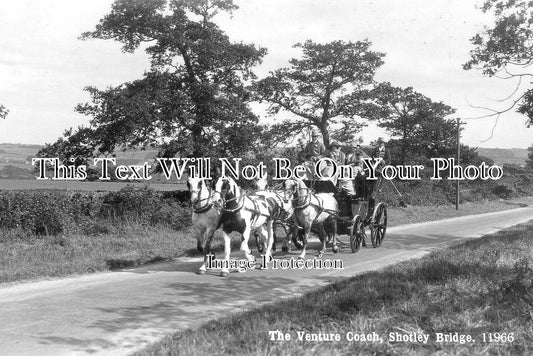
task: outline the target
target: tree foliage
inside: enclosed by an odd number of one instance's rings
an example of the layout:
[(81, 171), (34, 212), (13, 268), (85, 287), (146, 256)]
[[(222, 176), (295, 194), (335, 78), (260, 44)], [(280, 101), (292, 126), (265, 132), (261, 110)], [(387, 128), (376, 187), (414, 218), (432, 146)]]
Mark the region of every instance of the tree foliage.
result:
[(9, 112), (9, 111), (5, 106), (0, 104), (0, 117), (1, 119), (5, 119), (7, 115)]
[(528, 157), (526, 161), (526, 167), (533, 169), (533, 143), (528, 149)]
[(357, 119), (368, 97), (376, 69), (382, 65), (384, 54), (370, 50), (371, 42), (367, 41), (349, 42), (337, 41), (321, 44), (308, 40), (304, 43), (299, 43), (294, 46), (303, 50), (301, 59), (290, 59), (291, 68), (281, 68), (273, 72), (267, 77), (259, 81), (255, 87), (258, 99), (269, 103), (269, 114), (276, 114), (281, 110), (294, 114), (297, 119), (289, 119), (273, 127), (282, 133), (298, 133), (308, 127), (316, 127), (321, 131), (325, 146), (329, 144), (329, 136), (333, 124), (341, 124), (343, 128), (353, 134), (359, 131), (362, 125)]
[[(492, 110), (488, 116), (497, 116), (516, 107), (517, 111), (527, 116), (526, 126), (530, 127), (533, 123), (533, 88), (522, 88), (522, 80), (533, 75), (527, 68), (533, 63), (533, 2), (525, 0), (486, 0), (482, 7), (482, 11), (494, 15), (495, 21), (493, 28), (486, 27), (472, 38), (471, 42), (475, 47), (471, 52), (471, 59), (463, 67), (467, 70), (475, 68), (481, 70), (484, 75), (517, 80), (516, 92), (508, 98), (510, 104), (505, 110)], [(517, 98), (515, 93), (520, 93)]]
[(37, 157), (55, 158), (55, 157), (59, 158), (61, 162), (77, 165), (88, 165), (88, 158), (91, 157), (95, 149), (94, 142), (92, 139), (93, 133), (90, 128), (79, 127), (75, 132), (72, 128), (65, 131), (62, 137), (52, 144), (47, 144), (37, 153)]
[(446, 156), (451, 148), (455, 147), (456, 137), (455, 121), (444, 118), (456, 111), (442, 102), (434, 102), (429, 98), (415, 91), (411, 87), (405, 88), (393, 87), (390, 83), (386, 82), (378, 85), (370, 92), (373, 99), (373, 105), (365, 115), (372, 119), (377, 120), (378, 126), (384, 128), (391, 134), (392, 138), (398, 139), (399, 153), (399, 163), (407, 163), (408, 156), (435, 157)]
[[(142, 78), (102, 90), (90, 86), (85, 89), (91, 96), (91, 102), (78, 105), (75, 111), (91, 117), (90, 126), (69, 134), (83, 135), (89, 145), (100, 153), (110, 153), (119, 148), (126, 148), (154, 146), (160, 148), (160, 156), (173, 156), (177, 153), (183, 156), (209, 156), (238, 155), (259, 144), (258, 136), (263, 130), (248, 105), (250, 95), (246, 86), (255, 78), (252, 67), (260, 63), (267, 50), (249, 44), (233, 43), (223, 31), (213, 22), (213, 17), (220, 11), (231, 11), (237, 8), (231, 0), (116, 0), (112, 6), (111, 12), (102, 18), (94, 31), (83, 33), (81, 38), (112, 40), (121, 42), (123, 52), (133, 52), (141, 48), (150, 56), (151, 66)], [(59, 148), (63, 144), (60, 139), (55, 145)], [(243, 137), (248, 137), (245, 147)], [(62, 140), (68, 142), (69, 135)]]

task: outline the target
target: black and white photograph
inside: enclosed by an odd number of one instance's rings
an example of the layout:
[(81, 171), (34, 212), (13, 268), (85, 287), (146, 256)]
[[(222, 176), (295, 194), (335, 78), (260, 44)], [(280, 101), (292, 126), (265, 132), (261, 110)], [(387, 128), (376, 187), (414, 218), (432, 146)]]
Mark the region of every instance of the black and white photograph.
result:
[(92, 0), (0, 1), (0, 355), (532, 355), (533, 348), (533, 2), (524, 0)]

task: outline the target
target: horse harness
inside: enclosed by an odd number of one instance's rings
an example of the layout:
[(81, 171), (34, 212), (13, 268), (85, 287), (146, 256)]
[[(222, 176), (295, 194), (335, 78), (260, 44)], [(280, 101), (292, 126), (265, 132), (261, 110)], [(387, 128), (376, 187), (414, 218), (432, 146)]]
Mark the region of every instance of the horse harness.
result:
[[(211, 200), (212, 194), (210, 190), (207, 198), (205, 198), (197, 200), (197, 202), (193, 204), (193, 212), (197, 214), (200, 214), (206, 212), (212, 208), (213, 204)], [(199, 189), (191, 189), (190, 191), (191, 193), (198, 192), (201, 190)], [(202, 206), (198, 206), (204, 201), (207, 201), (206, 205)]]
[[(316, 209), (316, 215), (311, 225), (315, 224), (319, 216), (324, 212), (334, 216), (338, 217), (338, 212), (330, 209), (325, 209), (323, 205), (323, 200), (319, 197), (313, 194), (311, 189), (307, 187), (304, 188), (298, 187), (297, 191), (302, 190), (306, 190), (307, 192), (311, 191), (311, 194), (307, 194), (307, 197), (303, 204), (299, 206), (295, 206), (293, 210), (302, 210), (310, 206)], [(317, 199), (318, 205), (312, 203), (312, 198), (313, 196)], [(300, 198), (298, 197), (292, 200), (296, 200)]]
[[(252, 213), (250, 225), (254, 225), (261, 216), (265, 217), (272, 220), (283, 220), (279, 217), (282, 215), (283, 209), (279, 209), (275, 217), (269, 214), (266, 214), (261, 211), (261, 207), (257, 199), (251, 199), (248, 195), (242, 194), (239, 199), (236, 206), (234, 208), (230, 208), (224, 207), (220, 209), (223, 212), (227, 212), (234, 213), (244, 209)], [(266, 201), (267, 197), (260, 195), (255, 195), (265, 204), (264, 206), (268, 211), (268, 204)], [(253, 205), (253, 209), (248, 208), (244, 206), (246, 196), (250, 200)], [(236, 197), (225, 201), (225, 206), (227, 203), (237, 199)], [(278, 198), (281, 199), (277, 193), (275, 193)], [(279, 205), (279, 200), (276, 203)]]

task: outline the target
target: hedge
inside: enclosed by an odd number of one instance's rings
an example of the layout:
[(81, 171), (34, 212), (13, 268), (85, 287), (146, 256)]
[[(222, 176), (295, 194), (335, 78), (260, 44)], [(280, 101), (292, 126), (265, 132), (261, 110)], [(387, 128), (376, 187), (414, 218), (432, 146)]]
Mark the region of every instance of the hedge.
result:
[(0, 191), (0, 228), (9, 229), (20, 229), (38, 235), (55, 235), (66, 232), (82, 232), (87, 233), (98, 232), (103, 220), (112, 222), (123, 221), (134, 221), (138, 223), (151, 225), (162, 224), (171, 226), (178, 230), (190, 225), (190, 209), (187, 202), (176, 198), (175, 194), (164, 193), (145, 188), (139, 188), (128, 186), (119, 191), (106, 193), (96, 192), (84, 192), (29, 190)]

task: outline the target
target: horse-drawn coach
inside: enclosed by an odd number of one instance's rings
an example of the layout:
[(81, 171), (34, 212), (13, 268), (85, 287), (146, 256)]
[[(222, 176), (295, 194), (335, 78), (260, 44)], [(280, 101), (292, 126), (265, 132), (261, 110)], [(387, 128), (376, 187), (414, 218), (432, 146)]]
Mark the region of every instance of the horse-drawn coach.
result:
[[(348, 235), (352, 252), (358, 252), (361, 246), (366, 247), (367, 228), (369, 228), (372, 246), (377, 248), (382, 244), (387, 228), (387, 205), (383, 202), (377, 202), (373, 191), (382, 184), (380, 180), (370, 181), (363, 177), (350, 183), (355, 185), (354, 191), (346, 191), (329, 179), (317, 180), (303, 180), (304, 187), (298, 188), (300, 195), (308, 194), (318, 196), (327, 194), (333, 197), (337, 205), (336, 211), (324, 209), (320, 202), (313, 203), (313, 199), (304, 196), (299, 200), (303, 203), (307, 198), (311, 206), (317, 213), (322, 210), (329, 215), (335, 225), (329, 225), (329, 229), (324, 229), (328, 240), (333, 240), (333, 252), (338, 253), (336, 241), (336, 235)], [(293, 243), (300, 248), (303, 232), (293, 234)], [(295, 217), (299, 218), (297, 210), (302, 208), (295, 206)], [(298, 201), (298, 194), (294, 194), (294, 201)]]
[[(365, 247), (366, 229), (369, 228), (372, 247), (379, 247), (382, 243), (387, 229), (387, 207), (385, 203), (375, 201), (374, 189), (382, 183), (378, 180), (367, 180), (364, 175), (350, 182), (354, 189), (341, 189), (342, 185), (331, 179), (314, 179), (314, 173), (310, 179), (289, 178), (273, 189), (262, 188), (256, 191), (244, 192), (232, 178), (224, 177), (218, 179), (212, 192), (203, 180), (191, 178), (188, 182), (193, 208), (193, 223), (203, 232), (198, 238), (198, 249), (204, 251), (204, 263), (200, 268), (199, 273), (205, 273), (214, 231), (220, 228), (224, 237), (225, 253), (220, 275), (225, 276), (229, 275), (231, 246), (229, 234), (235, 230), (242, 235), (241, 248), (248, 262), (252, 263), (255, 259), (248, 246), (248, 242), (253, 231), (255, 231), (257, 245), (261, 252), (265, 250), (265, 256), (270, 256), (273, 250), (276, 232), (282, 231), (284, 235), (283, 250), (288, 251), (291, 239), (296, 247), (303, 249), (298, 258), (305, 259), (307, 243), (312, 230), (318, 232), (321, 243), (321, 247), (317, 253), (318, 258), (322, 257), (328, 243), (331, 243), (333, 253), (339, 252), (338, 242), (346, 244), (337, 239), (337, 235), (348, 235), (352, 253), (358, 252), (361, 246)], [(265, 245), (260, 240), (260, 236), (266, 237)]]

